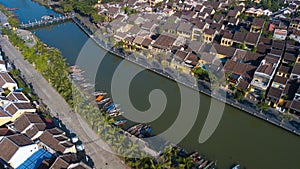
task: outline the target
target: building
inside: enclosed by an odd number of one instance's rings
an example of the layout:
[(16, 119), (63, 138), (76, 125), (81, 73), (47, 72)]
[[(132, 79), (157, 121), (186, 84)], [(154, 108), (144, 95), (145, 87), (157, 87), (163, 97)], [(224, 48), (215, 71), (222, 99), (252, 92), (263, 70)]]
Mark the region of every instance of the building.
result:
[(254, 19), (250, 28), (250, 32), (259, 33), (263, 30), (265, 22), (266, 21), (262, 18), (254, 18)]
[(287, 30), (281, 29), (275, 29), (273, 37), (273, 39), (278, 40), (285, 40), (287, 36)]
[(22, 134), (17, 134), (9, 136), (8, 136), (1, 140), (0, 145), (0, 157), (14, 168), (17, 168), (26, 160), (32, 155), (36, 152), (38, 151), (38, 145), (36, 144), (31, 140), (27, 137)]
[(300, 31), (298, 30), (294, 30), (293, 32), (289, 37), (294, 40), (300, 43)]
[(270, 85), (271, 81), (273, 78), (275, 74), (277, 68), (280, 61), (280, 58), (274, 56), (268, 55), (267, 55), (261, 63), (257, 69), (254, 74), (253, 80), (251, 81), (251, 85), (253, 89), (252, 91), (259, 94), (265, 93), (266, 89), (267, 90)]
[(66, 135), (65, 137), (65, 132), (57, 128), (53, 128), (45, 131), (42, 134), (39, 138), (39, 142), (38, 143), (39, 147), (43, 148), (52, 154), (61, 154), (72, 153), (76, 153), (76, 149), (75, 145), (71, 143), (69, 138)]
[(13, 122), (23, 114), (26, 112), (35, 112), (36, 110), (36, 109), (32, 107), (30, 103), (15, 103), (11, 102), (3, 108), (1, 109), (0, 107), (0, 126), (5, 124), (9, 122)]
[(17, 119), (13, 124), (13, 129), (23, 134), (24, 134), (32, 140), (36, 140), (37, 138), (41, 136), (41, 135), (44, 131), (46, 127), (46, 125), (43, 121), (39, 116), (38, 114), (34, 113), (25, 113)]
[(18, 88), (17, 84), (11, 77), (7, 72), (0, 72), (0, 87), (4, 89), (8, 89), (8, 90), (12, 91)]

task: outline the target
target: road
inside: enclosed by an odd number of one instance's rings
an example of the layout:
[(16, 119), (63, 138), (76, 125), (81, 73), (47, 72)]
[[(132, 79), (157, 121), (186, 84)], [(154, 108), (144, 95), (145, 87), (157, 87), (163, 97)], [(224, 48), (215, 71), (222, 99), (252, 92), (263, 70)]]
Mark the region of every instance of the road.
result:
[(109, 152), (113, 152), (107, 144), (100, 138), (94, 132), (84, 120), (77, 114), (72, 113), (72, 110), (65, 100), (59, 94), (43, 77), (40, 73), (38, 73), (30, 63), (24, 60), (20, 52), (14, 47), (10, 43), (5, 37), (1, 37), (0, 42), (3, 50), (10, 60), (14, 62), (14, 64), (17, 68), (21, 70), (22, 75), (24, 75), (27, 81), (27, 82), (31, 83), (35, 91), (38, 95), (48, 107), (51, 111), (52, 116), (57, 116), (57, 112), (60, 120), (65, 124), (68, 129), (72, 129), (76, 134), (82, 142), (89, 142), (93, 140), (98, 140), (85, 145), (84, 144), (86, 153), (91, 157), (94, 163), (96, 169), (120, 169), (129, 168), (119, 157), (114, 154)]

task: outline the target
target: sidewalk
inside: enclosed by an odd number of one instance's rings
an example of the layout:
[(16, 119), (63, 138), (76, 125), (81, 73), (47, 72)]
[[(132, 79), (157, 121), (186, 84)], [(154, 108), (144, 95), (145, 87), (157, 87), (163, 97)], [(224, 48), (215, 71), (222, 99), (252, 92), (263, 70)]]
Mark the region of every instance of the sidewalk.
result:
[(31, 83), (35, 91), (38, 95), (49, 108), (51, 111), (52, 116), (56, 116), (57, 113), (59, 113), (59, 117), (69, 130), (73, 130), (82, 142), (88, 142), (92, 140), (98, 140), (85, 145), (84, 144), (86, 153), (91, 157), (97, 169), (121, 169), (128, 168), (120, 158), (114, 154), (113, 154), (104, 150), (111, 150), (109, 146), (100, 138), (99, 138), (84, 120), (77, 114), (70, 114), (71, 110), (69, 106), (66, 102), (52, 86), (46, 81), (40, 73), (38, 73), (30, 63), (24, 60), (20, 52), (5, 38), (1, 36), (0, 42), (2, 49), (12, 62), (13, 61), (16, 67), (21, 70), (21, 72), (25, 77), (27, 81)]

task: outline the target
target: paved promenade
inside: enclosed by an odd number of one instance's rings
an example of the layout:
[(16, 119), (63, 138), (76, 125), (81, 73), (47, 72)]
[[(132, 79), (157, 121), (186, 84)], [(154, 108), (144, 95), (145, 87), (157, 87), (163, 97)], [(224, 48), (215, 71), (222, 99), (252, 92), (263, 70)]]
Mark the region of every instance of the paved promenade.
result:
[(13, 61), (16, 67), (21, 70), (22, 75), (24, 75), (27, 81), (31, 83), (35, 91), (38, 95), (49, 108), (51, 110), (52, 116), (56, 116), (58, 112), (59, 117), (69, 130), (73, 130), (77, 135), (82, 142), (89, 142), (93, 140), (98, 140), (85, 145), (84, 144), (86, 152), (92, 159), (97, 169), (121, 169), (128, 168), (119, 157), (105, 150), (110, 150), (112, 151), (106, 143), (96, 135), (86, 122), (77, 114), (72, 113), (71, 109), (64, 99), (60, 96), (58, 92), (45, 80), (41, 74), (37, 72), (31, 64), (23, 59), (21, 53), (14, 47), (10, 43), (5, 37), (0, 37), (0, 44), (3, 50), (12, 62)]

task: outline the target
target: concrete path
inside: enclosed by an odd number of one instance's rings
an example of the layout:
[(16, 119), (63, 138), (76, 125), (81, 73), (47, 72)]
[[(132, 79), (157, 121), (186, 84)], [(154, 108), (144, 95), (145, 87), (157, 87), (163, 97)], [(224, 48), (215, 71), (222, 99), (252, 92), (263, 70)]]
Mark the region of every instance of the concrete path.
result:
[(107, 144), (97, 136), (94, 132), (84, 120), (77, 114), (72, 113), (71, 109), (64, 99), (60, 96), (58, 92), (46, 81), (40, 73), (38, 73), (30, 63), (24, 60), (20, 52), (14, 47), (10, 43), (5, 37), (0, 37), (0, 44), (3, 50), (12, 62), (13, 61), (16, 67), (21, 70), (22, 75), (24, 75), (27, 81), (31, 83), (35, 91), (38, 95), (49, 108), (51, 111), (52, 116), (56, 116), (58, 111), (59, 117), (69, 130), (73, 130), (77, 135), (82, 142), (88, 142), (92, 140), (98, 140), (85, 145), (84, 144), (86, 152), (92, 159), (97, 169), (121, 169), (128, 168), (120, 158), (114, 154), (113, 154), (105, 150), (111, 150)]

